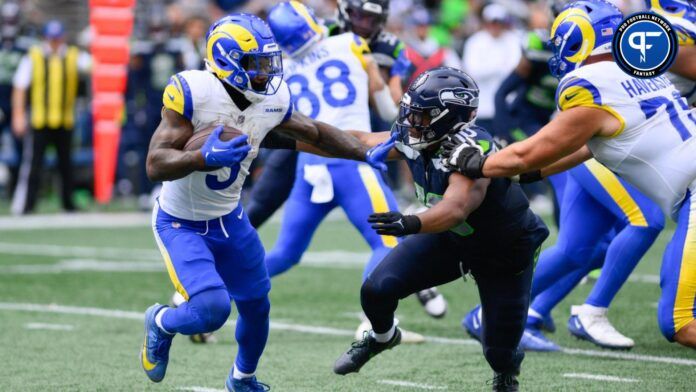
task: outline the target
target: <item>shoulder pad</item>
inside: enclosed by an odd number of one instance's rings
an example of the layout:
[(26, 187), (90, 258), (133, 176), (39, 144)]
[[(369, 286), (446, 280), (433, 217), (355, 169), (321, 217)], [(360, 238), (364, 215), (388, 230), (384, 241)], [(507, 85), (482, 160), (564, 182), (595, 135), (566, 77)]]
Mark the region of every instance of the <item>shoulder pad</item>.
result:
[(163, 106), (178, 113), (191, 120), (193, 115), (193, 102), (192, 93), (188, 82), (182, 73), (178, 73), (170, 78), (170, 80), (163, 93)]

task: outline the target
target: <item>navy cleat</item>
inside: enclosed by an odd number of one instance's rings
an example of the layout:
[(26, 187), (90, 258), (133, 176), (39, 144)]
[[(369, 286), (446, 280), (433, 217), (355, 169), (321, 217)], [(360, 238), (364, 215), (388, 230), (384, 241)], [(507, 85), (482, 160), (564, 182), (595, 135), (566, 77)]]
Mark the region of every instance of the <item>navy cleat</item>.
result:
[(255, 376), (250, 377), (241, 379), (233, 378), (231, 374), (227, 380), (225, 385), (228, 392), (261, 392), (270, 391), (270, 386), (266, 384), (262, 383), (257, 380)]
[(519, 392), (519, 383), (515, 374), (506, 374), (494, 372), (494, 377), (492, 381), (492, 391), (507, 392)]
[(555, 333), (556, 329), (555, 323), (551, 315), (544, 316), (541, 318), (531, 314), (529, 314), (527, 318), (526, 326), (551, 333)]
[(160, 382), (165, 377), (169, 354), (169, 351), (174, 334), (169, 334), (161, 330), (156, 324), (155, 317), (159, 311), (167, 307), (166, 305), (154, 304), (146, 310), (144, 326), (145, 332), (145, 337), (140, 356), (141, 364), (148, 378), (154, 382)]
[(461, 322), (462, 326), (466, 331), (470, 337), (480, 342), (482, 333), (481, 310), (480, 304), (469, 312)]
[(396, 326), (394, 336), (387, 342), (383, 343), (377, 342), (370, 332), (365, 333), (363, 339), (352, 343), (351, 348), (340, 356), (334, 364), (334, 371), (336, 374), (343, 375), (350, 373), (357, 372), (373, 357), (385, 350), (391, 349), (401, 343), (401, 330)]
[(522, 336), (519, 347), (525, 351), (550, 352), (560, 351), (560, 347), (555, 343), (544, 336), (540, 329), (526, 327)]

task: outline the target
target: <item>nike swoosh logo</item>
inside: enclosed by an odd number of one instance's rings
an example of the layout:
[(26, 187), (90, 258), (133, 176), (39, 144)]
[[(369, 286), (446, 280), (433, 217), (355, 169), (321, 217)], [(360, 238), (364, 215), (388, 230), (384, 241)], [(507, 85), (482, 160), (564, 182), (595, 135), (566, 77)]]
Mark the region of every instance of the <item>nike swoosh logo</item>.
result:
[(169, 93), (167, 93), (168, 96), (170, 100), (174, 101), (175, 100), (175, 96)]
[(212, 147), (212, 152), (218, 152), (227, 151), (227, 149), (218, 149), (214, 147)]
[(238, 219), (242, 219), (243, 213), (245, 211), (241, 210), (243, 211), (240, 211), (240, 213), (237, 217)]
[(145, 343), (144, 343), (141, 355), (141, 360), (143, 367), (146, 371), (151, 371), (156, 367), (157, 363), (151, 363), (148, 359), (146, 354), (147, 346), (147, 338), (145, 338)]
[(575, 94), (565, 95), (565, 99), (568, 100), (572, 100), (576, 95), (577, 97), (578, 93), (573, 93)]
[(480, 325), (478, 321), (478, 318), (476, 317), (475, 316), (472, 320), (473, 325), (475, 329), (479, 329)]

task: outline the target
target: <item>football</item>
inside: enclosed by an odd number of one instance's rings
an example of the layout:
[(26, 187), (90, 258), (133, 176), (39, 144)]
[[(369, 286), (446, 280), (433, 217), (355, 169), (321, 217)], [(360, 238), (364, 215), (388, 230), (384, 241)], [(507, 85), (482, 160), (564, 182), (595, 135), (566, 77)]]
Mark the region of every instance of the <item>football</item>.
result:
[[(186, 143), (184, 147), (184, 151), (191, 151), (200, 149), (203, 145), (209, 136), (218, 125), (211, 125), (193, 134)], [(228, 141), (234, 138), (243, 134), (243, 132), (235, 128), (223, 126), (223, 131), (220, 135), (220, 139), (223, 141)]]
[[(203, 145), (209, 136), (219, 125), (211, 125), (193, 134), (186, 143), (184, 147), (184, 151), (192, 151), (199, 150)], [(228, 141), (243, 134), (243, 132), (237, 129), (223, 125), (223, 131), (220, 135), (220, 139), (223, 141)], [(217, 170), (220, 167), (207, 167), (198, 171), (205, 171), (205, 172)]]

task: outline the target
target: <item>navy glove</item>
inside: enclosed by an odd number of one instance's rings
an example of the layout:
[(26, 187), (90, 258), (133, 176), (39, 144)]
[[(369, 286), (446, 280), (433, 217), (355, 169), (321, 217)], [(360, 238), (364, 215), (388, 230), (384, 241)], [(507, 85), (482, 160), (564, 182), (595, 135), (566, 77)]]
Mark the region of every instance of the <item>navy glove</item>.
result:
[(473, 139), (466, 137), (449, 137), (442, 145), (442, 162), (445, 167), (451, 170), (459, 171), (466, 176), (475, 179), (484, 177), (483, 172), (484, 163), (488, 156), (483, 155), (483, 149)]
[(399, 76), (402, 80), (407, 80), (408, 73), (412, 66), (411, 62), (406, 55), (406, 51), (402, 50), (398, 57), (395, 60), (391, 68), (389, 73), (390, 77)]
[(414, 215), (404, 215), (397, 211), (390, 211), (392, 212), (380, 213), (373, 213), (368, 218), (368, 223), (372, 223), (371, 227), (380, 235), (403, 236), (418, 233), (421, 228), (421, 219)]
[(394, 146), (399, 133), (393, 132), (388, 140), (375, 146), (371, 148), (367, 151), (365, 161), (372, 167), (381, 171), (386, 172), (387, 168), (385, 161), (387, 158), (389, 153)]
[(201, 148), (201, 152), (208, 167), (231, 167), (236, 165), (245, 159), (252, 147), (247, 143), (248, 135), (240, 135), (228, 141), (224, 141), (220, 140), (220, 135), (223, 130), (223, 126), (218, 126), (208, 137)]

